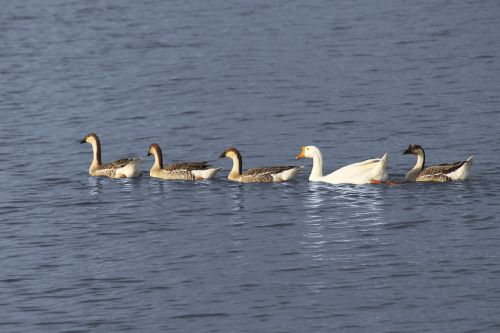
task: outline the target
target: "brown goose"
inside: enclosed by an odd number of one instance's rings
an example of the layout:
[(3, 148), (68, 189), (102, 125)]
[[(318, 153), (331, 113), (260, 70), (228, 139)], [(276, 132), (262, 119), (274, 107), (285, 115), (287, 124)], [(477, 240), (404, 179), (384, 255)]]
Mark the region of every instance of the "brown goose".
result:
[(154, 155), (155, 161), (150, 171), (150, 176), (152, 177), (173, 180), (194, 180), (211, 179), (222, 168), (214, 168), (205, 162), (178, 162), (172, 163), (164, 167), (163, 164), (163, 158), (162, 151), (159, 145), (154, 143), (149, 146), (148, 156)]
[(412, 144), (406, 149), (403, 154), (412, 154), (417, 156), (417, 161), (414, 167), (406, 174), (405, 179), (412, 182), (446, 182), (460, 180), (467, 180), (469, 177), (471, 164), (474, 156), (470, 156), (467, 160), (450, 163), (436, 165), (425, 168), (425, 152), (420, 145)]
[(232, 147), (225, 150), (220, 156), (220, 158), (225, 158), (223, 157), (231, 158), (233, 162), (233, 166), (228, 176), (229, 180), (247, 183), (266, 183), (287, 181), (293, 179), (295, 176), (303, 167), (297, 166), (282, 166), (262, 167), (252, 168), (242, 173), (242, 158), (240, 153), (236, 148)]
[(113, 162), (101, 163), (101, 147), (99, 137), (94, 133), (89, 133), (80, 142), (80, 144), (87, 143), (91, 144), (93, 149), (93, 160), (89, 169), (89, 174), (93, 176), (103, 176), (113, 178), (128, 178), (140, 176), (140, 166), (141, 158), (137, 157), (131, 158), (120, 159)]

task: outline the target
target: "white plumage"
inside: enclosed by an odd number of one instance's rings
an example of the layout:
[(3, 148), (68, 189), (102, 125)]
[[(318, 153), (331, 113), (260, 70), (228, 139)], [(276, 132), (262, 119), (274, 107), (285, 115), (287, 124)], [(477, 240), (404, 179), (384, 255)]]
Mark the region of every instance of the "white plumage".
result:
[(309, 179), (311, 181), (318, 181), (333, 184), (363, 184), (384, 182), (388, 180), (388, 176), (386, 168), (388, 159), (388, 154), (384, 154), (381, 158), (371, 159), (345, 166), (325, 176), (323, 174), (323, 158), (319, 149), (315, 146), (303, 146), (300, 153), (296, 158), (313, 158), (313, 167)]

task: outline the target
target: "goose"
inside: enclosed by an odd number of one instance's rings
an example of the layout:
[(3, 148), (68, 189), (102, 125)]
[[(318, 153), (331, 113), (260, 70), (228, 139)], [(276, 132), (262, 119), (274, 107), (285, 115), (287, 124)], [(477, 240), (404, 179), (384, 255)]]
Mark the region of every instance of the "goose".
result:
[(262, 167), (252, 168), (242, 173), (242, 158), (240, 153), (235, 147), (229, 147), (218, 157), (221, 158), (227, 157), (233, 160), (233, 166), (228, 176), (228, 180), (246, 183), (267, 183), (288, 181), (294, 178), (296, 175), (303, 167), (297, 166), (280, 166)]
[(203, 180), (212, 179), (221, 168), (215, 168), (209, 165), (205, 161), (201, 162), (175, 162), (170, 164), (165, 167), (163, 165), (163, 156), (162, 151), (159, 145), (155, 143), (150, 145), (147, 156), (154, 155), (155, 161), (150, 171), (150, 177), (172, 180)]
[(473, 156), (470, 156), (467, 160), (450, 163), (441, 164), (425, 168), (425, 151), (420, 145), (412, 144), (402, 153), (405, 154), (412, 154), (417, 156), (417, 161), (414, 167), (406, 174), (405, 179), (410, 182), (446, 182), (460, 180), (465, 180), (469, 179), (470, 169), (473, 160)]
[(304, 146), (296, 157), (297, 159), (304, 158), (313, 158), (313, 165), (309, 180), (310, 181), (318, 181), (333, 184), (379, 184), (388, 180), (388, 175), (386, 169), (388, 154), (384, 154), (382, 158), (371, 159), (357, 163), (351, 164), (343, 167), (323, 177), (323, 160), (321, 152), (316, 146)]
[(93, 149), (93, 159), (89, 169), (89, 174), (92, 176), (103, 176), (113, 178), (131, 178), (140, 176), (140, 166), (141, 158), (137, 157), (120, 159), (113, 162), (101, 163), (101, 143), (96, 133), (89, 133), (80, 142), (80, 144), (87, 143), (91, 144)]

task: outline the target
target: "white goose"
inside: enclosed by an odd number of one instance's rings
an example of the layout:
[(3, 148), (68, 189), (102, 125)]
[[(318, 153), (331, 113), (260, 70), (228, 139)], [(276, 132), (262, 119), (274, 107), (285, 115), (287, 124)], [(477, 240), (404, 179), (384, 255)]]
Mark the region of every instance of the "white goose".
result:
[(381, 158), (367, 160), (362, 162), (351, 164), (343, 167), (323, 177), (323, 159), (320, 150), (315, 146), (304, 146), (296, 157), (297, 159), (304, 158), (313, 158), (313, 165), (309, 180), (310, 181), (318, 181), (333, 184), (378, 184), (388, 180), (388, 175), (386, 170), (386, 166), (388, 158), (388, 154), (384, 154)]
[(297, 166), (279, 166), (263, 167), (251, 168), (242, 173), (242, 158), (240, 153), (236, 148), (232, 147), (225, 150), (218, 158), (222, 158), (226, 157), (232, 159), (233, 163), (233, 166), (228, 176), (229, 180), (247, 183), (267, 183), (288, 181), (294, 178), (295, 176), (303, 167)]
[(211, 179), (222, 168), (215, 168), (209, 165), (205, 161), (201, 162), (175, 162), (170, 164), (165, 167), (163, 165), (163, 156), (162, 151), (159, 145), (155, 143), (151, 144), (147, 156), (154, 155), (155, 161), (150, 171), (150, 176), (152, 177), (173, 180), (194, 180)]
[(467, 160), (450, 163), (441, 164), (425, 168), (425, 152), (421, 146), (415, 144), (408, 147), (403, 154), (412, 154), (417, 156), (417, 161), (414, 167), (406, 174), (405, 179), (411, 182), (446, 182), (460, 180), (466, 180), (469, 178), (471, 165), (474, 156), (470, 156)]
[(89, 174), (92, 176), (103, 176), (113, 178), (131, 178), (140, 176), (140, 166), (141, 158), (137, 157), (120, 159), (113, 162), (101, 163), (101, 147), (99, 137), (94, 133), (90, 133), (81, 140), (80, 144), (87, 143), (92, 144), (93, 152), (93, 159), (89, 169)]

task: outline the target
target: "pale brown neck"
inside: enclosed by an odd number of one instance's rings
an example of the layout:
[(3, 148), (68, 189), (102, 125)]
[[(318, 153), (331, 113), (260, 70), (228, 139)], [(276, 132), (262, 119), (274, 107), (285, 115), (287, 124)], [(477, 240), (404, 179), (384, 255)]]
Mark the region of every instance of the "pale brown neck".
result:
[(101, 155), (101, 146), (98, 138), (94, 138), (96, 139), (90, 144), (92, 144), (93, 152), (93, 160), (92, 164), (98, 166), (99, 166), (102, 164)]
[(421, 152), (420, 150), (416, 155), (417, 157), (417, 161), (414, 167), (414, 169), (419, 169), (417, 170), (422, 171), (425, 167), (425, 153), (422, 148)]
[(234, 179), (240, 177), (242, 173), (242, 161), (241, 156), (232, 156), (231, 158), (233, 162), (233, 166), (229, 174), (228, 178), (230, 179)]
[(155, 158), (155, 162), (154, 163), (153, 168), (163, 169), (163, 157), (161, 149), (159, 146), (157, 146), (153, 148), (153, 154)]

